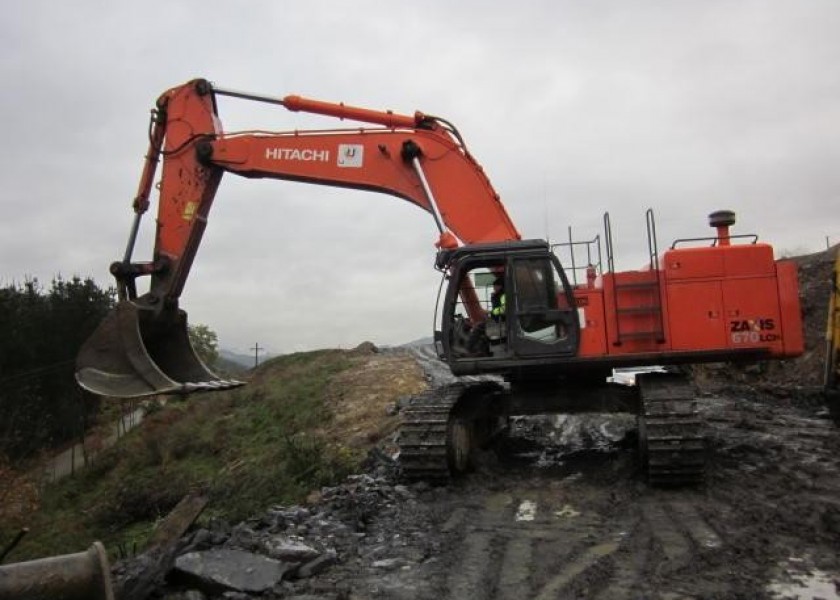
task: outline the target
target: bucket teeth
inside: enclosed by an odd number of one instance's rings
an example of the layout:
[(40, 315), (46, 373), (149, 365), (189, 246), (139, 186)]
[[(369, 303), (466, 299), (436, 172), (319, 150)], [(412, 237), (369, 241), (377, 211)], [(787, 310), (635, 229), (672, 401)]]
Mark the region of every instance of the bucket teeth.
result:
[(245, 385), (245, 382), (234, 380), (217, 380), (215, 381), (193, 382), (187, 382), (183, 384), (183, 388), (187, 393), (205, 391), (218, 391), (230, 389), (244, 385)]

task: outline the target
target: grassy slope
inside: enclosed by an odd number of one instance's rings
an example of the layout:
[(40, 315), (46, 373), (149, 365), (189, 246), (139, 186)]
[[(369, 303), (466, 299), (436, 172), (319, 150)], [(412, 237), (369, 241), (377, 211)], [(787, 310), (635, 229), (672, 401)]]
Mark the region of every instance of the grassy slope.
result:
[(44, 490), (39, 511), (22, 522), (0, 523), (0, 548), (25, 524), (32, 531), (7, 560), (18, 560), (83, 550), (94, 540), (101, 539), (113, 554), (120, 548), (140, 547), (155, 523), (188, 492), (198, 490), (208, 493), (212, 501), (203, 518), (218, 516), (232, 521), (248, 517), (273, 504), (300, 502), (310, 490), (345, 477), (355, 466), (355, 458), (350, 451), (309, 433), (333, 419), (326, 401), (331, 379), (359, 362), (353, 355), (336, 349), (283, 356), (265, 363), (246, 389), (191, 397), (189, 401), (171, 403), (147, 417), (142, 427), (128, 434), (119, 444), (98, 457), (92, 467)]

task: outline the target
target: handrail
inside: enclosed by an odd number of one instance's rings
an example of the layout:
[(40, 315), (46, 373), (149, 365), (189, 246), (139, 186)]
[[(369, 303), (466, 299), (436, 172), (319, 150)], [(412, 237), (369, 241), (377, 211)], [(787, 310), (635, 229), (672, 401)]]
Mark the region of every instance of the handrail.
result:
[[(675, 249), (678, 244), (689, 242), (712, 241), (712, 247), (716, 246), (720, 239), (720, 238), (716, 236), (710, 237), (688, 238), (681, 238), (674, 241), (670, 248)], [(756, 244), (758, 240), (758, 234), (741, 234), (739, 235), (732, 235), (728, 236), (728, 239), (748, 238), (752, 238), (751, 244)]]
[(608, 272), (614, 272), (614, 261), (613, 246), (610, 217), (608, 212), (604, 212), (605, 243), (607, 254)]
[(658, 343), (664, 342), (664, 321), (663, 306), (664, 300), (662, 296), (661, 275), (659, 266), (658, 247), (654, 212), (652, 208), (648, 208), (646, 212), (646, 217), (650, 266), (650, 270), (654, 275), (656, 283), (656, 301), (659, 307), (655, 313), (656, 317), (658, 334), (657, 339)]
[(654, 214), (652, 208), (648, 208), (646, 212), (646, 218), (648, 241), (649, 256), (651, 260), (650, 264), (650, 268), (657, 271), (659, 270), (658, 251), (658, 246)]
[[(572, 235), (571, 227), (569, 227), (569, 241), (555, 243), (550, 245), (551, 251), (556, 254), (557, 248), (568, 248), (571, 266), (565, 270), (571, 272), (573, 285), (578, 285), (577, 274), (578, 271), (585, 271), (591, 267), (595, 268), (597, 274), (603, 274), (601, 242), (601, 236), (597, 235), (590, 240), (574, 241)], [(575, 247), (584, 245), (586, 254), (586, 264), (579, 265), (576, 256)], [(593, 245), (597, 250), (597, 262), (593, 262)], [(559, 258), (565, 258), (565, 254)]]
[(574, 248), (574, 244), (572, 236), (572, 231), (571, 226), (568, 226), (568, 234), (569, 242), (571, 267), (573, 279), (573, 285), (577, 286), (576, 270)]

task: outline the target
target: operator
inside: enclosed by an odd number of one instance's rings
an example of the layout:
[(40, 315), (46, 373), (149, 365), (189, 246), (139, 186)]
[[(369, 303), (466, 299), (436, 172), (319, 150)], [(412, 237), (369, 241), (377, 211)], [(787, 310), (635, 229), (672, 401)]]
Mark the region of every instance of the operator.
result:
[(504, 319), (506, 308), (506, 298), (504, 290), (504, 281), (502, 276), (495, 278), (493, 285), (493, 291), (491, 294), (491, 307), (490, 316), (493, 320), (498, 322)]

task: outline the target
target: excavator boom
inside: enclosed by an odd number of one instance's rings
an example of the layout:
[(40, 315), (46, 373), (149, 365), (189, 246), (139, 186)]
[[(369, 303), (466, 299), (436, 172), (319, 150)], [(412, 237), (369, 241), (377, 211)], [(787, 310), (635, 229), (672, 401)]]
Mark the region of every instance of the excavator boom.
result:
[[(521, 237), (480, 165), (471, 157), (457, 131), (446, 121), (420, 113), (403, 115), (291, 96), (274, 98), (216, 88), (200, 78), (167, 91), (159, 97), (150, 128), (150, 143), (134, 204), (135, 216), (124, 257), (110, 266), (117, 281), (119, 304), (81, 349), (77, 362), (77, 379), (81, 386), (97, 394), (126, 397), (231, 387), (240, 383), (220, 380), (193, 353), (188, 340), (185, 315), (177, 304), (202, 238), (222, 175), (227, 172), (250, 178), (271, 178), (381, 192), (409, 201), (432, 215), (439, 233), (437, 246), (447, 250), (463, 244), (517, 240)], [(217, 98), (223, 95), (281, 105), (287, 109), (376, 125), (367, 127), (305, 131), (224, 133), (217, 112)], [(150, 262), (133, 262), (132, 255), (141, 217), (148, 209), (158, 163), (162, 162), (154, 253)], [(481, 309), (474, 289), (464, 285), (463, 300), (476, 319), (481, 319)], [(136, 278), (149, 276), (149, 292), (137, 294)]]

